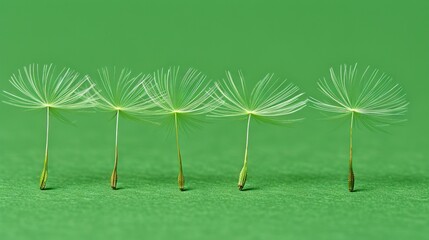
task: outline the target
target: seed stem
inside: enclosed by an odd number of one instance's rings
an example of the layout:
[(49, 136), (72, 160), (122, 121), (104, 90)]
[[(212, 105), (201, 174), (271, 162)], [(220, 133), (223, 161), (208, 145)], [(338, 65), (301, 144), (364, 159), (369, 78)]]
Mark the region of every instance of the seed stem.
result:
[(46, 188), (46, 184), (48, 176), (48, 155), (49, 137), (50, 118), (50, 107), (47, 107), (46, 110), (46, 137), (45, 156), (44, 163), (42, 173), (40, 179), (40, 190), (44, 190)]
[(120, 111), (118, 110), (117, 109), (116, 116), (116, 120), (115, 139), (115, 157), (113, 171), (111, 177), (111, 188), (113, 189), (117, 189), (117, 182), (118, 178), (117, 174), (118, 156), (118, 138), (119, 120), (119, 115)]
[(351, 115), (350, 132), (350, 148), (349, 165), (349, 169), (348, 184), (348, 188), (349, 192), (353, 192), (354, 190), (354, 184), (355, 180), (353, 170), (352, 163), (353, 149), (352, 145), (353, 141), (353, 124), (354, 112), (353, 110)]
[(175, 128), (176, 140), (176, 144), (178, 155), (179, 168), (178, 181), (178, 186), (181, 191), (183, 191), (185, 190), (184, 186), (185, 182), (184, 177), (182, 166), (182, 161), (180, 149), (179, 143), (178, 128), (178, 119), (177, 112), (174, 112)]
[(251, 114), (248, 114), (248, 118), (246, 132), (246, 139), (245, 150), (244, 161), (242, 169), (239, 176), (238, 187), (240, 191), (242, 190), (246, 182), (247, 176), (247, 168), (248, 152), (249, 136), (250, 126)]

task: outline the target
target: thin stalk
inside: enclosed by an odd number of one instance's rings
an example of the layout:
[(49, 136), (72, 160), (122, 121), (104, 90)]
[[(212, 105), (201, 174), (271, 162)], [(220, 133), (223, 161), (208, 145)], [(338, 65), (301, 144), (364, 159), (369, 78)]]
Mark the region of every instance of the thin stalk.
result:
[(46, 184), (48, 176), (48, 153), (49, 139), (49, 135), (50, 117), (50, 107), (47, 107), (46, 116), (46, 138), (45, 155), (44, 164), (42, 172), (40, 179), (40, 190), (44, 190), (46, 188)]
[(111, 188), (113, 189), (117, 189), (117, 182), (118, 178), (117, 174), (118, 156), (118, 137), (119, 119), (119, 115), (120, 111), (118, 110), (117, 110), (116, 115), (116, 119), (115, 138), (115, 157), (113, 171), (111, 177)]
[(175, 126), (176, 140), (176, 144), (178, 155), (179, 168), (178, 181), (178, 186), (181, 191), (183, 191), (185, 190), (184, 186), (185, 182), (183, 172), (182, 165), (182, 161), (180, 149), (179, 143), (178, 130), (178, 120), (177, 113), (174, 113)]
[(246, 182), (247, 176), (247, 167), (248, 153), (249, 135), (250, 126), (251, 114), (248, 114), (247, 128), (246, 131), (246, 138), (245, 151), (243, 167), (241, 171), (239, 176), (238, 187), (240, 191), (242, 190)]
[(354, 181), (355, 181), (352, 164), (352, 158), (353, 154), (352, 146), (353, 140), (352, 136), (353, 132), (353, 124), (354, 112), (352, 111), (350, 127), (350, 148), (349, 165), (349, 169), (348, 184), (348, 188), (349, 192), (353, 192), (354, 188)]

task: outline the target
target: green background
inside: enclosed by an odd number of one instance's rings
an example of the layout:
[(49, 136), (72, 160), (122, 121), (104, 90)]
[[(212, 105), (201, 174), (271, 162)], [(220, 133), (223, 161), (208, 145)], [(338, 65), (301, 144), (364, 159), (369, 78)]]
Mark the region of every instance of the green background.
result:
[(215, 80), (223, 77), (225, 70), (243, 70), (249, 82), (255, 82), (267, 73), (272, 72), (297, 84), (309, 95), (317, 94), (316, 79), (327, 75), (329, 67), (358, 62), (361, 67), (372, 65), (390, 74), (404, 89), (410, 102), (407, 124), (389, 129), (387, 134), (358, 128), (354, 134), (356, 193), (347, 192), (348, 131), (346, 122), (325, 121), (321, 115), (307, 108), (304, 113), (307, 120), (290, 127), (280, 127), (252, 122), (250, 140), (248, 191), (238, 192), (236, 185), (244, 154), (245, 121), (227, 120), (212, 122), (181, 135), (181, 140), (187, 191), (179, 192), (177, 188), (177, 164), (174, 136), (169, 129), (121, 119), (120, 134), (119, 191), (110, 190), (109, 181), (113, 163), (114, 123), (110, 114), (80, 112), (68, 115), (77, 125), (69, 125), (54, 119), (51, 127), (50, 168), (47, 192), (38, 190), (38, 182), (43, 160), (45, 121), (43, 111), (25, 111), (1, 104), (0, 145), (0, 239), (79, 239), (83, 237), (105, 239), (350, 239), (428, 239), (425, 231), (429, 227), (427, 90), (429, 86), (429, 3), (425, 1), (280, 1), (95, 1), (84, 0), (64, 1), (32, 1), (2, 0), (0, 6), (0, 89), (10, 89), (8, 78), (20, 68), (31, 63), (53, 63), (91, 74), (103, 66), (126, 66), (136, 71), (151, 72), (161, 67), (176, 65), (197, 68)]

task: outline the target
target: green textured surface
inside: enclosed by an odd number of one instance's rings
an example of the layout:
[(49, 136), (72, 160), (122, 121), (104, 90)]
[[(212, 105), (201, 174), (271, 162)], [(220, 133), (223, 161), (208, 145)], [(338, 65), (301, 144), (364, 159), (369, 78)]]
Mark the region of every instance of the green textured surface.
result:
[(193, 66), (215, 79), (221, 77), (225, 69), (242, 69), (252, 82), (270, 71), (293, 82), (309, 94), (316, 93), (315, 83), (318, 78), (327, 75), (329, 67), (344, 63), (370, 64), (391, 74), (404, 88), (411, 103), (407, 124), (389, 129), (389, 134), (357, 129), (354, 133), (356, 192), (347, 192), (348, 129), (346, 123), (320, 121), (320, 115), (306, 108), (307, 120), (292, 127), (280, 127), (251, 122), (248, 191), (238, 192), (236, 184), (243, 157), (245, 121), (227, 120), (212, 123), (182, 134), (181, 139), (184, 168), (188, 191), (179, 192), (176, 184), (177, 164), (174, 135), (166, 129), (121, 119), (120, 134), (119, 190), (113, 192), (108, 185), (113, 162), (114, 122), (109, 114), (87, 113), (69, 114), (70, 119), (76, 120), (76, 126), (71, 126), (54, 119), (52, 123), (48, 191), (38, 191), (38, 179), (42, 168), (44, 141), (44, 112), (24, 111), (1, 104), (0, 169), (0, 239), (9, 239), (221, 239), (429, 239), (425, 233), (429, 227), (427, 94), (429, 70), (429, 4), (425, 1), (410, 1), (403, 3), (388, 1), (303, 1), (289, 4), (236, 1), (216, 1), (210, 4), (197, 1), (143, 3), (120, 1), (17, 1), (8, 0), (0, 2), (0, 88), (9, 89), (8, 78), (17, 69), (30, 63), (54, 63), (61, 66), (68, 66), (84, 73), (92, 73), (100, 66), (126, 66), (139, 71), (150, 72), (160, 67), (172, 65)]

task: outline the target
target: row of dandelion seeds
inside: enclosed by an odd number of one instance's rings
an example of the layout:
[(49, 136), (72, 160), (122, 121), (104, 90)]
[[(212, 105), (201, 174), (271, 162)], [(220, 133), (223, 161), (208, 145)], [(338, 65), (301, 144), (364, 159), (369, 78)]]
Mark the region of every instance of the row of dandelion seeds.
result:
[(243, 73), (233, 74), (227, 71), (225, 78), (213, 83), (202, 73), (194, 69), (182, 71), (177, 67), (159, 70), (151, 74), (133, 74), (129, 69), (101, 68), (97, 77), (82, 76), (73, 70), (65, 68), (59, 71), (52, 65), (42, 65), (32, 64), (18, 71), (9, 78), (14, 91), (3, 91), (7, 99), (3, 102), (17, 107), (46, 110), (46, 145), (44, 162), (40, 182), (40, 189), (45, 190), (48, 176), (49, 123), (52, 112), (63, 109), (75, 109), (94, 108), (115, 113), (116, 125), (114, 165), (110, 182), (112, 190), (117, 188), (118, 144), (118, 128), (121, 115), (128, 115), (143, 119), (148, 119), (159, 116), (170, 117), (174, 123), (178, 160), (179, 164), (178, 185), (180, 190), (185, 190), (185, 180), (182, 168), (182, 159), (179, 142), (179, 123), (193, 117), (234, 117), (246, 119), (245, 149), (243, 166), (239, 174), (238, 187), (241, 191), (246, 184), (248, 154), (249, 132), (252, 119), (260, 119), (267, 122), (285, 124), (300, 120), (290, 116), (302, 109), (309, 103), (314, 109), (330, 113), (337, 117), (346, 117), (350, 119), (350, 151), (348, 181), (348, 188), (351, 193), (354, 189), (355, 180), (352, 164), (353, 127), (357, 122), (371, 129), (390, 125), (404, 121), (408, 103), (402, 88), (387, 75), (369, 67), (359, 72), (356, 64), (352, 65), (341, 65), (337, 72), (331, 67), (328, 78), (320, 78), (317, 84), (321, 94), (320, 98), (306, 98), (296, 85), (277, 78), (272, 74), (268, 74), (255, 84), (253, 88), (248, 88)]

